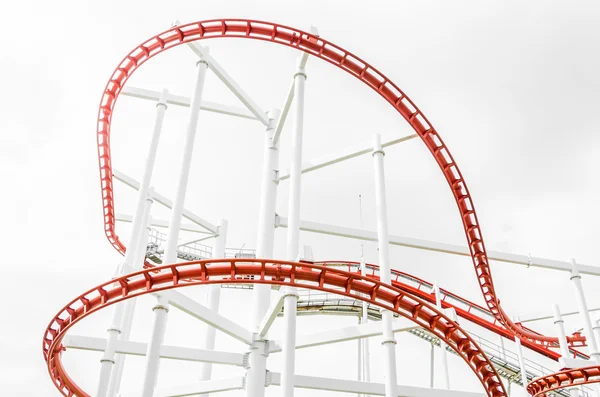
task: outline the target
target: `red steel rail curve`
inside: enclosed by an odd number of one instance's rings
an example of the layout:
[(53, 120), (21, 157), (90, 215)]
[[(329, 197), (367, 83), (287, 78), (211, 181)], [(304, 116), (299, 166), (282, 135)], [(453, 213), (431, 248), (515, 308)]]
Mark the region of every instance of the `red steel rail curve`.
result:
[[(490, 311), (479, 305), (457, 295), (445, 289), (439, 288), (443, 295), (441, 302), (443, 308), (454, 308), (458, 316), (485, 328), (501, 336), (512, 339), (513, 335), (509, 330), (502, 326)], [(430, 291), (432, 284), (411, 274), (392, 269), (391, 272), (392, 277), (391, 284), (395, 287), (408, 292), (432, 304), (436, 303), (435, 297)], [(530, 349), (557, 361), (561, 356), (559, 352), (551, 349), (555, 345), (537, 343), (529, 340), (522, 340), (523, 345)], [(350, 272), (360, 273), (360, 263), (349, 261), (319, 261), (315, 262), (308, 262), (319, 265), (338, 267)], [(372, 264), (366, 264), (366, 271), (364, 275), (371, 278), (379, 279), (379, 266)], [(575, 349), (578, 345), (571, 345), (570, 350), (575, 357), (587, 360), (589, 356)], [(412, 280), (417, 286), (411, 285), (404, 280)], [(527, 331), (536, 333), (536, 331), (526, 328)], [(462, 307), (455, 303), (456, 302), (462, 302)]]
[(600, 383), (600, 366), (591, 366), (583, 368), (566, 370), (538, 378), (529, 383), (526, 390), (534, 397), (545, 397), (549, 391), (550, 392), (567, 387), (577, 386), (583, 384)]
[[(125, 253), (125, 247), (116, 235), (111, 158), (110, 153), (110, 133), (112, 114), (120, 92), (133, 72), (151, 58), (170, 48), (193, 41), (224, 37), (253, 39), (272, 42), (300, 50), (331, 63), (355, 77), (374, 90), (396, 109), (417, 133), (432, 154), (448, 182), (458, 207), (470, 251), (482, 293), (489, 309), (500, 322), (520, 338), (544, 343), (557, 344), (559, 339), (530, 332), (514, 323), (501, 307), (495, 291), (488, 259), (481, 231), (473, 203), (465, 181), (450, 152), (437, 132), (425, 116), (397, 85), (376, 69), (358, 57), (336, 45), (312, 34), (292, 28), (267, 22), (239, 19), (222, 19), (196, 22), (174, 27), (152, 38), (138, 46), (123, 59), (112, 75), (104, 91), (100, 104), (97, 125), (97, 137), (105, 230), (108, 240), (121, 253)], [(568, 340), (573, 341), (572, 335)]]
[[(502, 324), (520, 339), (545, 344), (556, 344), (558, 339), (533, 333), (514, 323), (504, 311), (496, 294), (482, 233), (470, 194), (461, 172), (445, 144), (435, 129), (414, 103), (405, 95), (403, 91), (384, 75), (360, 58), (332, 43), (312, 34), (296, 29), (267, 22), (241, 19), (222, 19), (196, 22), (174, 27), (141, 44), (126, 56), (112, 75), (105, 89), (100, 103), (97, 126), (97, 137), (105, 229), (108, 240), (122, 254), (126, 251), (115, 230), (115, 217), (110, 149), (110, 128), (113, 110), (120, 92), (134, 71), (152, 57), (170, 48), (196, 40), (227, 37), (252, 39), (272, 42), (300, 50), (331, 63), (355, 77), (373, 89), (395, 108), (417, 133), (434, 157), (449, 185), (457, 205), (480, 287), (489, 310)], [(583, 341), (570, 335), (569, 342)]]
[(254, 276), (252, 283), (259, 284), (285, 285), (322, 291), (343, 295), (393, 311), (427, 329), (448, 344), (468, 364), (484, 387), (489, 397), (503, 397), (508, 396), (498, 375), (489, 359), (468, 333), (434, 306), (404, 291), (371, 278), (333, 268), (309, 264), (274, 260), (218, 259), (174, 264), (151, 268), (121, 276), (104, 283), (86, 292), (69, 303), (54, 317), (48, 326), (43, 341), (43, 350), (49, 372), (57, 388), (66, 396), (89, 397), (68, 375), (61, 362), (61, 353), (64, 349), (60, 341), (72, 326), (94, 312), (116, 303), (150, 293), (188, 286), (224, 283), (248, 283), (247, 276)]

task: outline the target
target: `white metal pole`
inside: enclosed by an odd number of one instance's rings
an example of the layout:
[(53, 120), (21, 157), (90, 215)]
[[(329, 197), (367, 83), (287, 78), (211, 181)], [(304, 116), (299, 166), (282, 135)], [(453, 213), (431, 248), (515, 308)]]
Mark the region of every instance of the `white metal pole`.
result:
[(600, 364), (600, 354), (594, 333), (582, 285), (581, 280), (581, 276), (577, 268), (577, 265), (575, 259), (571, 259), (572, 267), (570, 279), (575, 287), (576, 297), (580, 314), (583, 318), (587, 341), (590, 351), (590, 359), (593, 359), (596, 363)]
[[(218, 233), (212, 253), (212, 257), (216, 259), (225, 257), (225, 249), (227, 234), (228, 224), (225, 219), (220, 219), (218, 226)], [(214, 312), (218, 312), (220, 301), (221, 286), (218, 284), (214, 284), (209, 286), (207, 307)], [(215, 344), (216, 328), (213, 327), (207, 324), (206, 327), (205, 338), (203, 348), (209, 350), (214, 350)], [(200, 380), (210, 380), (212, 371), (212, 363), (204, 363), (200, 375)], [(208, 394), (203, 395), (207, 396)]]
[[(444, 388), (450, 390), (450, 381), (447, 352), (446, 345), (444, 341), (440, 340), (441, 355), (442, 359), (442, 364), (444, 375)], [(439, 287), (436, 281), (434, 285), (436, 304), (438, 309), (442, 310), (441, 299), (441, 295)]]
[[(273, 141), (273, 137), (279, 116), (279, 110), (273, 109), (268, 113), (269, 124), (266, 130), (262, 172), (261, 191), (261, 197), (259, 210), (257, 234), (257, 258), (268, 259), (273, 257), (275, 222), (275, 208), (278, 184), (279, 154), (278, 144)], [(266, 344), (264, 340), (254, 340), (249, 356), (249, 365), (246, 376), (246, 397), (263, 397), (265, 392), (266, 361), (267, 357)], [(270, 304), (270, 285), (254, 285), (253, 292), (253, 328), (256, 333)]]
[[(208, 65), (206, 61), (202, 59), (197, 63), (197, 77), (190, 107), (190, 114), (186, 132), (184, 147), (176, 195), (173, 203), (163, 262), (165, 264), (175, 263), (177, 259), (177, 246), (181, 221), (188, 181), (199, 114), (202, 94), (206, 72)], [(164, 338), (168, 308), (168, 302), (161, 297), (157, 299), (157, 304), (154, 308), (155, 317), (151, 340), (148, 346), (146, 358), (146, 366), (143, 386), (142, 397), (152, 397), (158, 376), (160, 347)]]
[[(386, 196), (385, 177), (383, 160), (384, 152), (381, 143), (381, 136), (375, 133), (373, 152), (375, 175), (375, 189), (378, 243), (380, 274), (380, 279), (382, 283), (390, 284), (391, 278), (389, 255), (389, 240)], [(397, 380), (395, 350), (396, 341), (395, 341), (392, 329), (392, 312), (386, 310), (382, 310), (383, 339), (382, 344), (385, 350), (385, 393), (386, 397), (397, 397)]]
[[(156, 106), (157, 109), (155, 123), (145, 164), (145, 166), (139, 190), (136, 211), (134, 215), (129, 243), (129, 247), (126, 251), (125, 258), (125, 264), (131, 266), (135, 266), (134, 260), (139, 244), (139, 237), (142, 227), (145, 223), (144, 218), (145, 201), (149, 191), (160, 135), (162, 128), (165, 112), (167, 108), (167, 100), (168, 92), (165, 88), (162, 92), (159, 100)], [(110, 329), (104, 356), (102, 360), (100, 382), (98, 386), (97, 397), (105, 397), (109, 391), (109, 383), (115, 383), (110, 381), (112, 368), (115, 362), (114, 351), (117, 338), (121, 331), (121, 324), (124, 319), (123, 314), (128, 311), (124, 306), (124, 302), (116, 305), (113, 316), (112, 325)], [(122, 371), (122, 363), (119, 370)], [(115, 376), (120, 379), (120, 375)], [(121, 268), (120, 273), (124, 271)]]
[(520, 339), (519, 339), (516, 335), (514, 339), (517, 347), (517, 352), (520, 369), (522, 379), (523, 387), (525, 391), (523, 395), (526, 396), (528, 393), (527, 394), (526, 389), (528, 382), (528, 381), (524, 360), (523, 351)]
[[(151, 218), (150, 214), (153, 201), (153, 189), (149, 188), (147, 197), (145, 202), (144, 217), (143, 219), (144, 227), (139, 234), (139, 241), (136, 254), (134, 260), (135, 268), (140, 267), (145, 257), (147, 245), (151, 228)], [(125, 355), (117, 353), (116, 357), (114, 369), (111, 376), (108, 389), (108, 397), (115, 397), (120, 388), (124, 367)], [(119, 340), (129, 340), (130, 336), (137, 299), (131, 299), (125, 302), (123, 315), (122, 317), (121, 332)]]
[(600, 343), (600, 318), (598, 319), (597, 319), (593, 328), (593, 329), (597, 343)]
[[(290, 171), (288, 214), (287, 247), (287, 259), (291, 261), (298, 261), (299, 251), (301, 181), (304, 110), (304, 96), (306, 76), (304, 68), (299, 65), (294, 76), (295, 89), (294, 94), (294, 122), (292, 134), (292, 147)], [(283, 364), (281, 375), (281, 392), (283, 397), (293, 397), (294, 393), (295, 358), (296, 326), (296, 317), (298, 296), (297, 289), (292, 287), (286, 287), (284, 294), (284, 316), (285, 326), (282, 346)]]
[(435, 345), (432, 341), (431, 345), (430, 356), (430, 370), (429, 387), (432, 388), (434, 387), (434, 366), (435, 360), (434, 362), (435, 356), (434, 352), (435, 346)]
[(569, 358), (569, 352), (566, 335), (564, 328), (564, 321), (562, 318), (559, 307), (556, 303), (553, 306), (554, 320), (554, 324), (557, 326), (559, 345), (562, 358)]
[[(362, 344), (363, 352), (362, 359), (363, 369), (363, 373), (362, 380), (369, 382), (370, 380), (370, 364), (369, 341), (368, 337), (361, 340)], [(369, 322), (368, 315), (368, 303), (363, 301), (362, 304), (362, 323), (365, 324)], [(364, 277), (366, 274), (366, 264), (364, 258), (361, 253), (361, 273)]]

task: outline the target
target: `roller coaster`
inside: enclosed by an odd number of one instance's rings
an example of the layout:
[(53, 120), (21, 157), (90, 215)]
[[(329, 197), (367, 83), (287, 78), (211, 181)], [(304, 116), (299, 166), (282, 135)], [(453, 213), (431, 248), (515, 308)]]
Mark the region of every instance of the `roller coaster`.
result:
[[(600, 368), (600, 323), (593, 327), (580, 281), (582, 274), (600, 276), (600, 268), (572, 263), (487, 251), (471, 194), (455, 159), (437, 131), (411, 99), (385, 75), (359, 57), (321, 37), (315, 29), (309, 32), (267, 22), (241, 19), (225, 19), (178, 24), (138, 45), (119, 63), (102, 93), (96, 129), (105, 235), (116, 251), (125, 257), (115, 277), (78, 295), (52, 318), (43, 336), (42, 349), (50, 377), (62, 396), (126, 396), (120, 388), (126, 354), (145, 355), (145, 369), (141, 390), (133, 394), (145, 397), (201, 395), (233, 390), (250, 397), (263, 397), (268, 386), (279, 386), (281, 396), (293, 396), (295, 388), (326, 390), (364, 395), (407, 396), (446, 396), (471, 395), (450, 390), (447, 378), (445, 390), (398, 386), (394, 333), (407, 332), (442, 349), (447, 372), (446, 351), (459, 356), (476, 376), (487, 397), (508, 396), (507, 385), (521, 383), (532, 396), (599, 396)], [(227, 220), (214, 225), (184, 208), (197, 123), (201, 110), (259, 121), (266, 129), (256, 250), (230, 250), (226, 248)], [(302, 160), (304, 97), (307, 60), (312, 57), (330, 63), (366, 85), (399, 113), (415, 134), (385, 142), (376, 134), (373, 144), (321, 162), (305, 164)], [(388, 233), (384, 148), (416, 137), (422, 141), (439, 167), (456, 202), (467, 243), (466, 247), (393, 236)], [(558, 336), (544, 335), (529, 328), (503, 310), (491, 275), (490, 260), (570, 271), (585, 329), (566, 336), (560, 311), (553, 313)], [(300, 221), (300, 194), (302, 174), (363, 154), (373, 155), (378, 233)], [(302, 52), (283, 108), (263, 111), (200, 43), (218, 38), (252, 39), (285, 46)], [(481, 306), (417, 277), (392, 268), (388, 251), (391, 244), (471, 257), (485, 305)], [(112, 119), (118, 97), (125, 95), (156, 102), (156, 121), (143, 174), (139, 182), (113, 168), (111, 153)], [(134, 72), (153, 57), (181, 45), (188, 46), (198, 57), (196, 82), (191, 98), (127, 86)], [(190, 107), (177, 190), (172, 201), (152, 189), (151, 182), (161, 129), (168, 105)], [(299, 375), (295, 372), (296, 349), (358, 339), (360, 375), (357, 381)], [(357, 261), (316, 261), (302, 254), (299, 243), (300, 230), (378, 242), (378, 265)], [(163, 345), (168, 310), (172, 305), (209, 325), (202, 349)], [(67, 372), (61, 357), (73, 348), (103, 352), (97, 392), (85, 391)], [(161, 361), (166, 358), (205, 363), (199, 382), (164, 390), (156, 386)], [(243, 288), (253, 297), (253, 325), (249, 330), (218, 312), (221, 288)], [(358, 326), (308, 335), (296, 335), (296, 317), (307, 313), (355, 315), (361, 321)], [(149, 343), (129, 341), (136, 298), (145, 295), (156, 296), (152, 334)], [(114, 317), (104, 339), (73, 335), (68, 331), (81, 320), (111, 305)], [(205, 76), (210, 69), (246, 107), (234, 108), (201, 100)], [(134, 215), (128, 217), (115, 212), (114, 182), (118, 180), (139, 191)], [(288, 114), (294, 114), (290, 170), (287, 175), (279, 171), (279, 139)], [(383, 383), (370, 382), (367, 338), (382, 335)], [(470, 322), (518, 344), (516, 354), (461, 327), (462, 322)], [(215, 351), (215, 331), (223, 332), (248, 346), (244, 353)], [(287, 219), (275, 213), (278, 184), (287, 179), (290, 189)], [(246, 375), (221, 379), (211, 379), (212, 364), (244, 367)], [(287, 228), (287, 258), (274, 258), (274, 230), (279, 227)], [(524, 358), (523, 347), (556, 361), (559, 371), (549, 369)], [(169, 223), (158, 224), (150, 215), (154, 201), (172, 209)], [(185, 287), (202, 285), (210, 290), (206, 306), (184, 294)], [(279, 316), (284, 324), (283, 340), (269, 340), (269, 329)], [(132, 223), (127, 249), (117, 233), (118, 220)], [(204, 233), (201, 238), (180, 245), (180, 231), (187, 229)], [(267, 369), (268, 356), (279, 352), (282, 357), (281, 373)], [(199, 242), (214, 237), (212, 248)], [(156, 227), (168, 227), (168, 234), (159, 233)], [(182, 218), (192, 221), (193, 225), (182, 224)]]

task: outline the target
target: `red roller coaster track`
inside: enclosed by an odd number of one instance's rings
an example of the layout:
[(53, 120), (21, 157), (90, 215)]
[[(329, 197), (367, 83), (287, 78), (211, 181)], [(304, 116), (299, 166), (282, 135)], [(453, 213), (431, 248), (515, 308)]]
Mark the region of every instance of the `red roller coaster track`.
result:
[(85, 317), (109, 305), (150, 293), (188, 286), (221, 283), (248, 283), (247, 276), (254, 276), (252, 283), (285, 285), (318, 290), (348, 296), (393, 311), (425, 328), (450, 345), (475, 373), (490, 397), (508, 396), (500, 379), (486, 355), (466, 332), (434, 306), (397, 288), (357, 274), (318, 265), (271, 260), (219, 259), (173, 264), (144, 270), (118, 277), (90, 290), (73, 300), (56, 315), (47, 328), (43, 343), (43, 349), (50, 374), (59, 390), (66, 396), (89, 396), (69, 378), (60, 360), (62, 349), (61, 340), (71, 327)]
[[(398, 87), (379, 71), (351, 53), (315, 35), (288, 27), (266, 22), (236, 19), (196, 22), (172, 28), (141, 44), (126, 56), (112, 75), (104, 91), (100, 105), (97, 126), (98, 149), (105, 230), (108, 239), (118, 252), (124, 254), (125, 248), (116, 234), (110, 142), (110, 133), (112, 114), (119, 94), (134, 71), (152, 57), (170, 48), (193, 41), (219, 37), (246, 38), (273, 42), (297, 49), (329, 62), (357, 78), (374, 90), (396, 109), (418, 134), (434, 157), (449, 185), (458, 207), (479, 284), (489, 311), (499, 323), (529, 346), (542, 346), (548, 352), (548, 347), (557, 345), (557, 338), (543, 336), (514, 323), (503, 310), (496, 294), (480, 227), (468, 188), (456, 163), (440, 136), (420, 110)], [(226, 261), (197, 262), (202, 266), (193, 270), (184, 267), (191, 264), (170, 265), (131, 274), (106, 283), (79, 297), (64, 308), (49, 326), (43, 342), (45, 355), (50, 373), (59, 389), (66, 395), (87, 396), (68, 377), (60, 362), (61, 340), (67, 329), (82, 318), (100, 308), (122, 300), (163, 289), (222, 281), (209, 280), (209, 276), (230, 275), (232, 279), (241, 274), (260, 276), (254, 283), (294, 284), (298, 281), (317, 281), (319, 285), (302, 287), (328, 290), (324, 285), (346, 288), (344, 294), (363, 301), (357, 293), (371, 292), (370, 302), (382, 306), (391, 305), (398, 314), (411, 318), (447, 342), (466, 360), (482, 382), (489, 396), (501, 396), (506, 394), (490, 362), (464, 331), (429, 304), (414, 296), (417, 292), (386, 285), (359, 275), (302, 263), (307, 270), (299, 271), (294, 263), (256, 260), (255, 265)], [(593, 369), (588, 368), (587, 372), (582, 370), (566, 371), (539, 379), (554, 378), (556, 382), (545, 381), (547, 390), (565, 377), (571, 382), (585, 383)], [(569, 344), (582, 343), (585, 339), (580, 336), (569, 336)], [(536, 380), (530, 386), (539, 396), (545, 391), (532, 388), (538, 385)], [(120, 283), (119, 287), (104, 289), (116, 281)], [(289, 277), (290, 281), (283, 281), (280, 277)], [(142, 276), (142, 280), (130, 281)], [(99, 294), (91, 299), (90, 294)]]

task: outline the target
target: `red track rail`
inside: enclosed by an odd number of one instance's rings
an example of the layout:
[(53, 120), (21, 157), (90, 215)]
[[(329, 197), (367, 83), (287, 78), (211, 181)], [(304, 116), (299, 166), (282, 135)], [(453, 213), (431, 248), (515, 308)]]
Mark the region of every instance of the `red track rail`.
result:
[(446, 342), (472, 369), (490, 397), (508, 396), (503, 385), (489, 359), (470, 336), (455, 323), (435, 307), (409, 293), (367, 277), (333, 268), (303, 263), (270, 260), (220, 259), (173, 264), (140, 271), (115, 278), (92, 289), (73, 300), (56, 315), (47, 327), (43, 343), (43, 349), (50, 375), (58, 389), (66, 396), (86, 397), (90, 396), (71, 380), (61, 363), (61, 353), (64, 349), (60, 341), (72, 326), (94, 312), (116, 303), (150, 293), (187, 286), (226, 283), (248, 283), (247, 276), (254, 276), (252, 283), (285, 285), (316, 290), (343, 295), (387, 309), (415, 322)]
[(545, 397), (549, 391), (550, 392), (567, 387), (577, 386), (583, 384), (600, 383), (600, 366), (592, 366), (583, 368), (566, 370), (538, 378), (529, 383), (526, 390), (534, 397)]
[[(501, 336), (511, 339), (513, 338), (513, 334), (503, 326), (498, 321), (490, 311), (479, 305), (463, 298), (447, 290), (439, 288), (443, 295), (441, 302), (443, 308), (454, 308), (458, 316), (485, 328)], [(401, 290), (409, 292), (418, 297), (428, 302), (435, 304), (435, 296), (429, 292), (432, 284), (413, 275), (393, 269), (391, 269), (392, 277), (391, 284)], [(558, 345), (553, 345), (538, 343), (528, 340), (521, 341), (524, 346), (556, 361), (561, 357), (560, 353), (551, 349), (552, 346), (558, 348)], [(360, 273), (360, 263), (352, 261), (318, 261), (313, 263), (319, 265), (343, 268), (347, 271), (355, 273)], [(379, 266), (372, 264), (366, 264), (367, 271), (366, 276), (372, 278), (379, 279)], [(576, 358), (589, 359), (589, 356), (578, 351), (571, 346), (571, 350)], [(446, 299), (449, 297), (454, 300), (461, 301), (466, 308), (455, 305)], [(416, 287), (405, 282), (403, 279), (412, 279), (418, 286)], [(526, 328), (529, 332), (536, 333), (536, 331)]]
[[(435, 129), (414, 103), (390, 80), (376, 69), (358, 57), (336, 45), (309, 33), (288, 27), (267, 22), (239, 19), (227, 19), (196, 22), (172, 28), (154, 37), (138, 46), (124, 58), (111, 77), (105, 89), (100, 103), (97, 127), (98, 148), (105, 230), (108, 240), (122, 255), (126, 250), (116, 234), (111, 158), (110, 153), (110, 131), (112, 115), (119, 93), (135, 70), (151, 58), (167, 49), (189, 42), (214, 38), (232, 37), (268, 41), (300, 50), (331, 63), (355, 77), (373, 89), (398, 111), (417, 133), (429, 150), (447, 181), (457, 204), (481, 291), (489, 311), (508, 329), (523, 341), (552, 345), (558, 342), (556, 338), (536, 334), (514, 323), (501, 307), (494, 286), (488, 259), (476, 212), (468, 189), (461, 172), (448, 149)], [(584, 339), (571, 336), (569, 342), (582, 342)]]

